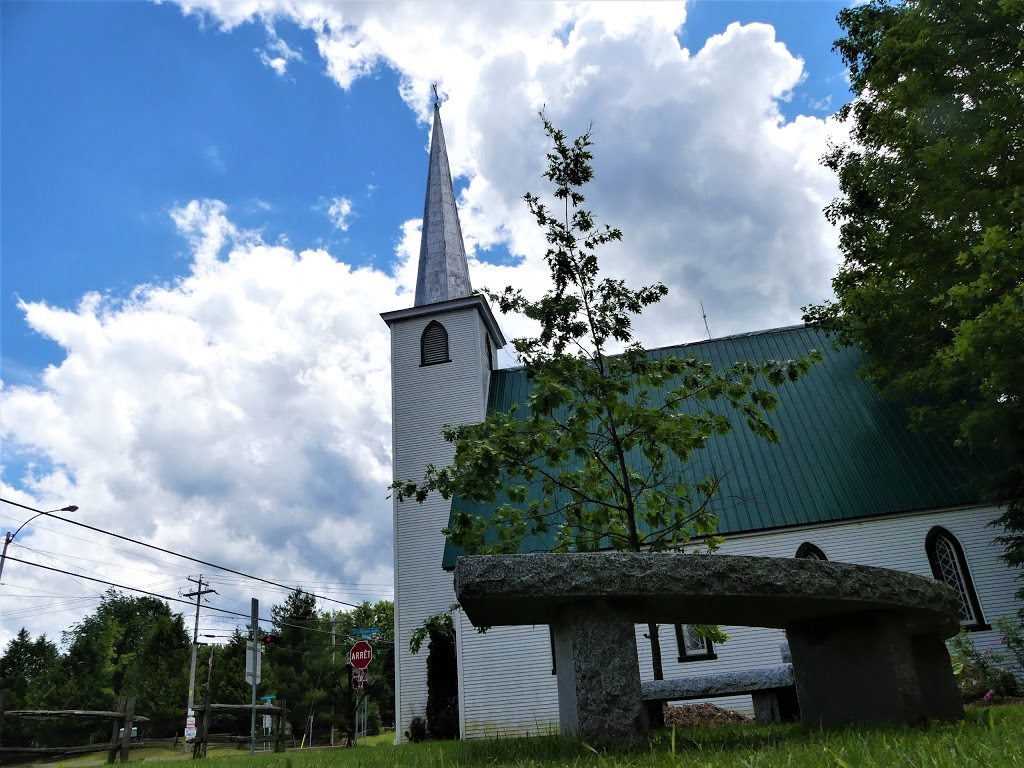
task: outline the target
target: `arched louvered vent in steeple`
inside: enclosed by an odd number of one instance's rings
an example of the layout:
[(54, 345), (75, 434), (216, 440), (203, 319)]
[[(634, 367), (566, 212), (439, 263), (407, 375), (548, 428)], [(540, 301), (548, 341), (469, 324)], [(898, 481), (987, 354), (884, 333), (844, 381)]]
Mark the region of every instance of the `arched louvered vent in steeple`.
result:
[(448, 334), (443, 325), (436, 321), (431, 321), (426, 327), (421, 338), (421, 365), (424, 366), (449, 362)]

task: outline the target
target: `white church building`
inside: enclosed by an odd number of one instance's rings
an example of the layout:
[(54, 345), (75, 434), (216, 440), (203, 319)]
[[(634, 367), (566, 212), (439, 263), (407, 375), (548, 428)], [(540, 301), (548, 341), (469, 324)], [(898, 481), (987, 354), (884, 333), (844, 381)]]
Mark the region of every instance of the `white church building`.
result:
[[(1015, 573), (999, 560), (998, 530), (986, 526), (1000, 514), (997, 508), (980, 503), (962, 466), (964, 456), (945, 443), (907, 430), (905, 404), (883, 400), (856, 373), (863, 357), (854, 348), (833, 353), (830, 341), (813, 328), (793, 326), (657, 350), (650, 354), (694, 355), (721, 368), (741, 359), (787, 359), (821, 348), (827, 358), (802, 379), (779, 390), (780, 406), (772, 418), (782, 444), (772, 445), (741, 428), (709, 445), (692, 469), (699, 477), (712, 467), (725, 476), (718, 510), (721, 553), (789, 557), (810, 557), (891, 568), (943, 579), (961, 595), (961, 622), (980, 649), (1000, 647), (993, 621), (1017, 612)], [(435, 107), (414, 307), (381, 315), (391, 329), (394, 479), (419, 480), (429, 465), (444, 466), (452, 461), (453, 449), (441, 436), (442, 425), (483, 421), (486, 412), (525, 402), (529, 388), (523, 369), (496, 369), (497, 352), (507, 343), (486, 300), (472, 291), (439, 112)], [(558, 705), (549, 627), (498, 627), (480, 635), (459, 611), (455, 613), (460, 732), (464, 738), (549, 733), (558, 728)], [(455, 507), (486, 516), (488, 509), (456, 499), (449, 502), (434, 494), (424, 503), (394, 501), (396, 692), (396, 730), (400, 739), (427, 706), (426, 649), (415, 655), (409, 652), (410, 635), (430, 615), (445, 611), (455, 602), (451, 570), (458, 555), (441, 533)], [(719, 646), (690, 635), (686, 625), (663, 625), (659, 631), (665, 678), (731, 671), (781, 663), (782, 630), (723, 626), (730, 639)], [(653, 679), (647, 625), (636, 627), (641, 680)], [(715, 699), (718, 705), (750, 713), (750, 696)]]

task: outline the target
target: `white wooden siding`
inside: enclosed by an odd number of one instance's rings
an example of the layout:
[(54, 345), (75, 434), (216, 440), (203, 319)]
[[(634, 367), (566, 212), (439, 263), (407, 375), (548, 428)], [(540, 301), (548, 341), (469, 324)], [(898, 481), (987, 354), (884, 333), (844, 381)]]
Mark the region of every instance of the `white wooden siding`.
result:
[[(821, 548), (830, 560), (891, 568), (932, 577), (924, 546), (926, 536), (933, 526), (940, 525), (957, 537), (963, 547), (986, 623), (1014, 613), (1020, 606), (1014, 597), (1016, 574), (997, 559), (1003, 549), (992, 541), (999, 531), (986, 527), (999, 513), (991, 506), (897, 515), (856, 521), (730, 536), (723, 544), (719, 553), (792, 557), (805, 540)], [(460, 624), (463, 673), (461, 694), (464, 716), (463, 732), (467, 738), (544, 732), (557, 726), (557, 690), (552, 676), (548, 627), (495, 628), (480, 636), (463, 617)], [(678, 662), (678, 649), (673, 625), (663, 624), (659, 629), (665, 678), (739, 670), (780, 663), (784, 631), (770, 628), (724, 627), (731, 640), (715, 646), (717, 660)], [(648, 626), (639, 624), (636, 629), (641, 680), (653, 679), (649, 639), (643, 638)], [(752, 714), (750, 696), (712, 698), (716, 705)], [(998, 633), (990, 630), (971, 633), (979, 649), (1002, 650)]]
[[(451, 462), (454, 450), (441, 436), (442, 425), (479, 422), (484, 416), (486, 390), (479, 370), (486, 369), (483, 358), (483, 326), (477, 309), (471, 307), (427, 316), (415, 316), (392, 324), (392, 357), (394, 476), (396, 480), (420, 480), (429, 463), (441, 467)], [(426, 695), (426, 648), (414, 656), (408, 650), (410, 636), (428, 615), (446, 610), (454, 601), (451, 575), (441, 569), (445, 537), (439, 532), (449, 521), (450, 503), (435, 495), (421, 505), (413, 501), (394, 504), (395, 555), (396, 683), (396, 732), (402, 739), (412, 717), (425, 715)], [(448, 333), (450, 363), (420, 366), (420, 338), (428, 322), (440, 321)]]

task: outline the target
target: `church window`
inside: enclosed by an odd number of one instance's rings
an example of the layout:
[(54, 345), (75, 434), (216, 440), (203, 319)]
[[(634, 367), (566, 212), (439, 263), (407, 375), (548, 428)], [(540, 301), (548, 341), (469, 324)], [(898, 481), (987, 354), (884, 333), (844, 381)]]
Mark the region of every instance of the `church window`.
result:
[(421, 338), (421, 366), (450, 362), (447, 331), (442, 324), (436, 321), (431, 321), (426, 327)]
[(934, 578), (944, 582), (955, 590), (959, 599), (959, 617), (961, 626), (966, 629), (988, 629), (983, 619), (980, 606), (962, 547), (956, 538), (948, 531), (941, 527), (936, 526), (927, 534), (925, 547)]
[(815, 545), (809, 542), (805, 542), (799, 546), (795, 556), (798, 559), (803, 559), (827, 561), (828, 559), (822, 550)]
[(712, 660), (717, 658), (712, 641), (706, 638), (698, 636), (695, 625), (685, 624), (675, 624), (675, 631), (679, 653), (678, 661), (683, 662), (703, 660)]

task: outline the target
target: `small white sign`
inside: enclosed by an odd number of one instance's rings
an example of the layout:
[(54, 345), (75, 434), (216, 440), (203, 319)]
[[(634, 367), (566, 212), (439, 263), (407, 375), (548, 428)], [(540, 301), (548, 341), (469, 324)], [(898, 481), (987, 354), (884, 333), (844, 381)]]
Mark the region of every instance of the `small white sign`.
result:
[(186, 728), (196, 728), (196, 721), (194, 716), (189, 716), (186, 720)]
[(186, 727), (185, 732), (185, 741), (194, 741), (197, 735), (197, 729), (194, 727)]
[(259, 644), (257, 644), (257, 649), (255, 654), (253, 652), (253, 641), (247, 641), (245, 679), (250, 685), (254, 685), (252, 668), (253, 664), (253, 656), (255, 655), (256, 667), (255, 680), (255, 684), (261, 683), (261, 656)]

